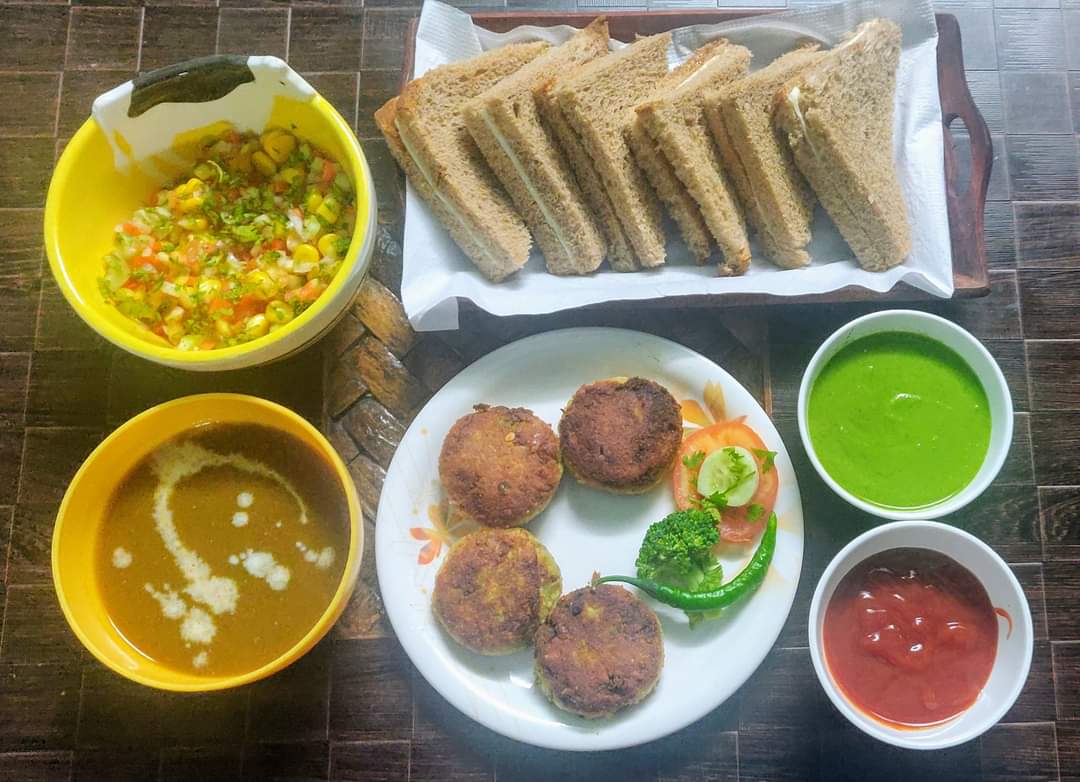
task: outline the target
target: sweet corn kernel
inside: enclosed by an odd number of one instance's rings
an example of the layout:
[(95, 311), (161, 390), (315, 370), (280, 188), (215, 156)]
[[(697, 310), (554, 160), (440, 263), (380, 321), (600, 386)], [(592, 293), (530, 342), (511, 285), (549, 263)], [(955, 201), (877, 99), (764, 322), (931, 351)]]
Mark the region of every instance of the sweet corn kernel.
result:
[(276, 171), (277, 167), (275, 162), (264, 152), (260, 150), (252, 154), (251, 159), (256, 169), (261, 173), (268, 176), (273, 175)]
[(189, 212), (198, 209), (204, 201), (204, 197), (200, 195), (181, 200), (178, 205), (181, 212)]
[(333, 258), (337, 258), (337, 250), (336, 245), (340, 238), (338, 234), (334, 233), (328, 233), (318, 240), (318, 249), (322, 256)]
[(206, 299), (215, 297), (220, 293), (222, 286), (220, 280), (213, 278), (203, 280), (199, 283), (197, 288), (199, 295)]
[(329, 194), (322, 202), (320, 206), (315, 210), (315, 214), (330, 224), (337, 222), (340, 212), (340, 206), (336, 198)]
[(230, 337), (232, 334), (232, 328), (230, 323), (223, 319), (218, 319), (215, 323), (215, 330), (222, 339)]
[(312, 213), (319, 209), (323, 202), (322, 196), (317, 191), (312, 191), (307, 196), (305, 204), (307, 212)]
[(313, 263), (318, 261), (321, 257), (318, 250), (310, 244), (302, 244), (297, 246), (293, 252), (293, 259), (298, 263)]
[(274, 131), (262, 135), (261, 141), (262, 146), (265, 151), (275, 162), (280, 163), (284, 162), (289, 156), (296, 146), (296, 139), (291, 134), (281, 131)]
[(299, 178), (302, 176), (302, 172), (298, 169), (294, 167), (288, 167), (280, 170), (279, 173), (283, 181), (290, 185), (294, 183)]
[(291, 306), (284, 301), (276, 300), (268, 303), (265, 310), (265, 318), (272, 324), (282, 324), (286, 323), (292, 319), (294, 314)]
[(175, 191), (178, 196), (182, 197), (186, 197), (194, 194), (202, 189), (203, 183), (199, 178), (193, 177), (185, 183), (178, 186)]
[(269, 328), (270, 324), (265, 316), (260, 313), (251, 317), (247, 320), (244, 332), (245, 337), (252, 339), (265, 335)]

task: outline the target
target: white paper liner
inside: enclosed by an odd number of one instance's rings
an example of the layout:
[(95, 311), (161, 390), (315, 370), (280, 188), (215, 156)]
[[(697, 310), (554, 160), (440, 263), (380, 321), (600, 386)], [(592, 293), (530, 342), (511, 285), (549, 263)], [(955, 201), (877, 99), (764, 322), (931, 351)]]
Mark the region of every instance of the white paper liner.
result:
[[(902, 265), (882, 273), (863, 271), (821, 207), (817, 207), (809, 250), (813, 263), (805, 269), (782, 270), (769, 263), (752, 241), (753, 263), (744, 277), (715, 277), (715, 265), (698, 266), (670, 225), (667, 265), (647, 272), (617, 273), (605, 266), (586, 277), (559, 277), (547, 273), (538, 249), (525, 267), (506, 282), (492, 284), (471, 264), (410, 185), (407, 191), (403, 254), (402, 301), (412, 325), (422, 331), (458, 328), (458, 298), (467, 299), (494, 315), (541, 314), (603, 302), (705, 294), (756, 293), (789, 296), (823, 293), (854, 285), (883, 293), (901, 281), (937, 296), (948, 297), (953, 293), (952, 262), (944, 177), (942, 124), (936, 65), (937, 30), (931, 0), (852, 0), (828, 6), (752, 17), (714, 25), (695, 25), (674, 30), (669, 60), (673, 67), (706, 41), (722, 36), (753, 50), (752, 70), (760, 68), (808, 37), (833, 46), (845, 32), (870, 19), (887, 16), (903, 29), (903, 48), (898, 72), (894, 129), (894, 154), (912, 229), (912, 252)], [(444, 63), (460, 60), (509, 43), (540, 39), (561, 44), (576, 31), (570, 27), (520, 27), (500, 35), (475, 26), (468, 14), (435, 0), (426, 0), (417, 32), (414, 77)], [(613, 49), (625, 45), (612, 40)]]

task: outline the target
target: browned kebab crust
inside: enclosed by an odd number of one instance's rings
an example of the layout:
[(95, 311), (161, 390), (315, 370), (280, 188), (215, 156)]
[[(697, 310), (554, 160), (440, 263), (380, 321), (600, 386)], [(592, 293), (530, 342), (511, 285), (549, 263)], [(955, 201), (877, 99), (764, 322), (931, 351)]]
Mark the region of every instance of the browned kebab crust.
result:
[(665, 387), (654, 381), (638, 377), (626, 379), (609, 379), (587, 384), (577, 390), (567, 406), (559, 423), (559, 434), (564, 464), (579, 482), (618, 493), (636, 494), (648, 491), (669, 471), (681, 444), (683, 423), (680, 405)]
[(526, 524), (547, 506), (554, 495), (562, 476), (559, 441), (551, 427), (526, 408), (481, 405), (454, 423), (444, 440), (439, 458), (439, 477), (447, 497), (451, 516), (491, 527), (510, 527)]
[(520, 529), (481, 529), (465, 537), (452, 548), (436, 576), (433, 598), (433, 610), (441, 625), (453, 639), (474, 652), (488, 655), (507, 654), (528, 646), (561, 590), (561, 577), (557, 566), (545, 548), (527, 531)]
[(660, 624), (654, 612), (628, 590), (610, 583), (576, 590), (563, 596), (537, 632), (535, 640), (535, 672), (541, 690), (559, 707), (587, 718), (607, 717), (642, 700), (655, 689), (664, 662), (664, 651)]

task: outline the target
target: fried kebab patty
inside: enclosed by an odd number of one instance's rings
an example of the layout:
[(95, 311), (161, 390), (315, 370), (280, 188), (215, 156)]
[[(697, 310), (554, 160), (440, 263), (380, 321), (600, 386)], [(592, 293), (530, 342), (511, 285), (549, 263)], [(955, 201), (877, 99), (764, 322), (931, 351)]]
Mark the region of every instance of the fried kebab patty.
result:
[(456, 421), (443, 442), (439, 463), (440, 480), (447, 496), (451, 515), (491, 527), (511, 527), (526, 524), (546, 507), (556, 492), (562, 476), (559, 442), (552, 428), (528, 409), (497, 406), (476, 405), (475, 410)]
[(664, 654), (660, 624), (654, 612), (628, 590), (614, 585), (602, 584), (577, 590), (563, 596), (537, 632), (535, 643), (535, 673), (541, 689), (556, 706), (587, 718), (602, 718), (641, 701), (656, 687), (663, 664)]
[(581, 483), (618, 493), (635, 494), (646, 492), (660, 481), (673, 462), (682, 441), (683, 421), (680, 405), (663, 386), (651, 380), (633, 377), (628, 379), (609, 379), (587, 384), (579, 388), (567, 406), (559, 423), (559, 434), (564, 464)]
[(448, 634), (463, 646), (477, 653), (488, 655), (508, 654), (526, 647), (532, 642), (538, 627), (549, 615), (562, 590), (561, 572), (548, 550), (528, 532), (521, 529), (482, 529), (468, 535), (453, 546), (436, 576), (433, 598), (434, 613)]

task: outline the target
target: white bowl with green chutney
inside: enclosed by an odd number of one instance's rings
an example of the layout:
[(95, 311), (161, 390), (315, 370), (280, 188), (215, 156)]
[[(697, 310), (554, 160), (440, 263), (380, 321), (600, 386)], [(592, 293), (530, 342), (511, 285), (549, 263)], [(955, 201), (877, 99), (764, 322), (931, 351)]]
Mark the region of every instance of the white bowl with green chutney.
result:
[(811, 359), (802, 379), (798, 402), (799, 433), (811, 462), (823, 480), (839, 495), (854, 506), (879, 517), (896, 520), (937, 518), (958, 510), (981, 494), (1001, 469), (1012, 439), (1014, 409), (1005, 379), (995, 360), (977, 339), (954, 323), (932, 314), (909, 310), (889, 310), (866, 315), (845, 325), (826, 340)]

